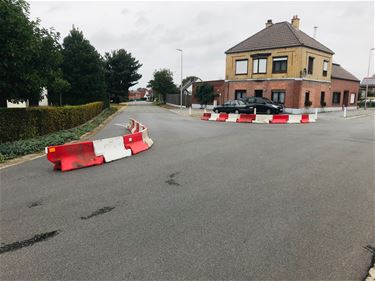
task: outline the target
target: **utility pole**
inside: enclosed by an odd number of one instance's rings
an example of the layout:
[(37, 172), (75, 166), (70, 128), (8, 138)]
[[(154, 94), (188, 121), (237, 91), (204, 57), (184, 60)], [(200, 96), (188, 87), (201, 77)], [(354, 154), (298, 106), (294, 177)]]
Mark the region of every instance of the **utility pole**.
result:
[[(369, 79), (370, 75), (370, 71), (371, 57), (371, 50), (372, 52), (375, 48), (371, 48), (369, 51), (369, 55), (368, 68), (367, 76)], [(368, 88), (368, 83), (366, 83), (365, 99), (364, 107), (365, 111), (367, 108), (367, 104)]]
[(182, 109), (182, 92), (183, 84), (182, 86), (183, 76), (183, 50), (181, 49), (175, 49), (181, 53), (181, 69), (180, 74), (181, 72), (181, 78), (180, 93), (180, 109)]

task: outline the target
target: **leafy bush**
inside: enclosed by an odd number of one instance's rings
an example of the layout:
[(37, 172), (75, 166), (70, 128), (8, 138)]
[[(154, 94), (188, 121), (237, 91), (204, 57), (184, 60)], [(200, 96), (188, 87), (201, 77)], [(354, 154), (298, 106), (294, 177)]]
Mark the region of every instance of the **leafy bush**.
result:
[(96, 116), (103, 110), (103, 102), (95, 102), (87, 104), (76, 106), (50, 107), (11, 108), (0, 108), (0, 142), (12, 141), (16, 140), (33, 138), (39, 136), (45, 135), (50, 133), (75, 127), (84, 123)]
[(205, 83), (197, 87), (196, 97), (197, 97), (201, 105), (208, 105), (206, 104), (211, 103), (215, 100), (214, 99), (219, 95), (214, 92), (214, 89), (212, 85)]
[(29, 139), (10, 142), (0, 143), (0, 163), (5, 160), (32, 153), (36, 152), (41, 151), (47, 146), (63, 144), (70, 141), (74, 140), (78, 140), (82, 135), (94, 129), (99, 125), (112, 114), (117, 111), (117, 108), (113, 107), (106, 109), (96, 117), (84, 124), (77, 127), (52, 133), (47, 135)]

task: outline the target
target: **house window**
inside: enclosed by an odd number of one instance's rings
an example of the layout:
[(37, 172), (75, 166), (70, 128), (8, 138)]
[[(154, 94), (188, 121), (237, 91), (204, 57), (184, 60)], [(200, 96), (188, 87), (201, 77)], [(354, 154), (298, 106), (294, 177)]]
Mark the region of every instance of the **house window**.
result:
[(287, 68), (288, 58), (286, 57), (274, 57), (273, 60), (273, 73), (285, 73), (287, 72)]
[(339, 92), (333, 92), (332, 100), (332, 104), (335, 105), (339, 105), (340, 103), (340, 99), (341, 93)]
[(261, 74), (259, 73), (265, 74), (267, 71), (267, 59), (265, 58), (254, 58), (253, 61), (253, 73), (256, 74)]
[(326, 77), (328, 72), (328, 61), (324, 60), (323, 63), (323, 76)]
[(246, 90), (235, 90), (235, 100), (238, 100), (246, 97)]
[(271, 95), (272, 101), (273, 101), (277, 103), (284, 104), (285, 102), (285, 91), (272, 91), (272, 97)]
[(350, 99), (350, 103), (353, 104), (355, 103), (355, 99), (356, 95), (355, 93), (351, 93)]
[(313, 74), (313, 67), (314, 61), (314, 57), (309, 56), (308, 59), (308, 74)]
[(241, 60), (236, 60), (235, 63), (235, 74), (238, 75), (243, 75), (248, 73), (248, 61), (247, 59), (243, 59)]

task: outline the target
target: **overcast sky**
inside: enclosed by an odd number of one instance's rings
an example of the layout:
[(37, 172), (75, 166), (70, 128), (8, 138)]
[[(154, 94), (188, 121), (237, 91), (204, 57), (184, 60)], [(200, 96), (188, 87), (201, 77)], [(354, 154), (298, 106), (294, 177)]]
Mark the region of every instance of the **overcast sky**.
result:
[[(335, 52), (334, 60), (360, 79), (367, 75), (370, 48), (374, 47), (374, 2), (368, 2), (31, 2), (31, 19), (40, 18), (42, 26), (55, 28), (63, 38), (68, 34), (73, 24), (80, 29), (91, 43), (103, 56), (105, 52), (122, 48), (132, 53), (143, 65), (139, 71), (143, 76), (137, 86), (145, 87), (155, 69), (168, 68), (174, 73), (175, 83), (180, 84), (180, 55), (175, 48), (181, 48), (184, 52), (184, 76), (194, 75), (206, 80), (224, 79), (225, 75), (225, 51), (265, 27), (265, 22), (271, 18), (273, 22), (290, 21), (293, 15), (298, 15), (301, 20), (300, 29), (312, 36), (314, 26), (318, 26), (317, 39)], [(371, 75), (374, 68), (371, 62)]]

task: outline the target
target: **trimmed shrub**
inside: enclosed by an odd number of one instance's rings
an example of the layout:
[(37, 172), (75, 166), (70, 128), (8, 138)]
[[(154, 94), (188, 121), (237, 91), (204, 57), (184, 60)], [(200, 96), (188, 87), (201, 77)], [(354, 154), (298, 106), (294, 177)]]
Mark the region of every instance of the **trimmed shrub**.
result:
[(55, 132), (75, 127), (84, 123), (96, 116), (103, 110), (103, 102), (95, 102), (87, 104), (76, 106), (48, 107), (11, 108), (0, 108), (0, 143), (10, 141), (33, 138)]
[(84, 134), (91, 131), (97, 127), (111, 115), (117, 111), (117, 108), (111, 107), (104, 110), (100, 114), (89, 121), (77, 127), (52, 133), (47, 135), (24, 140), (19, 140), (11, 142), (0, 143), (0, 163), (6, 160), (14, 158), (20, 156), (36, 152), (41, 151), (47, 146), (58, 145), (74, 140), (78, 140)]

